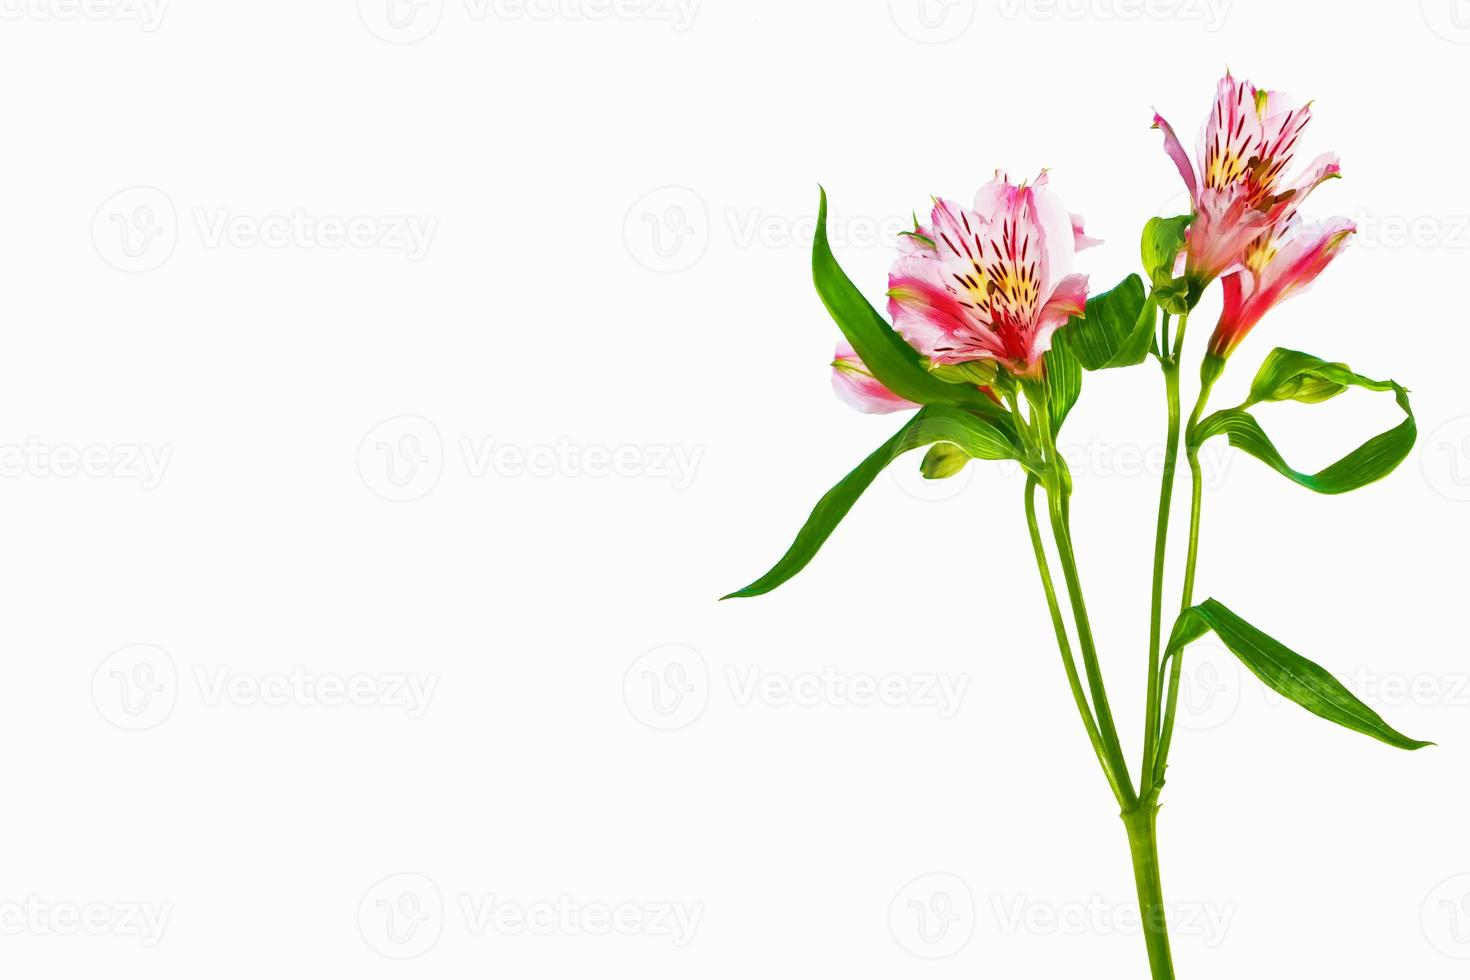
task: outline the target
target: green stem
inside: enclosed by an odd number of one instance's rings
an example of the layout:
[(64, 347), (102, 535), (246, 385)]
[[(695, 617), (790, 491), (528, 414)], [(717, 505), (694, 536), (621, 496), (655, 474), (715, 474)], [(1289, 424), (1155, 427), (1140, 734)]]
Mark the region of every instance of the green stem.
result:
[[(1213, 387), (1224, 364), (1207, 357), (1200, 393), (1185, 430), (1186, 455), (1191, 475), (1191, 501), (1189, 535), (1180, 608), (1181, 613), (1192, 606), (1198, 555), (1202, 502), (1202, 474), (1195, 434)], [(1181, 658), (1176, 655), (1171, 660), (1165, 711), (1161, 727), (1157, 753), (1145, 776), (1156, 788), (1162, 786), (1173, 735), (1181, 677)]]
[(1122, 814), (1129, 841), (1146, 946), (1153, 980), (1175, 980), (1167, 928), (1167, 915), (1164, 903), (1158, 857), (1156, 829), (1158, 806), (1148, 803)]
[(1168, 415), (1166, 449), (1160, 491), (1156, 529), (1151, 597), (1144, 753), (1141, 774), (1141, 792), (1146, 798), (1153, 786), (1154, 757), (1159, 739), (1160, 688), (1162, 683), (1161, 652), (1164, 577), (1166, 566), (1167, 541), (1179, 447), (1180, 419), (1179, 371), (1177, 362), (1170, 359), (1163, 361)]
[(1070, 477), (1058, 452), (1045, 387), (1038, 384), (1027, 392), (1042, 458), (1041, 478), (1047, 495), (1050, 521), (1072, 610), (1093, 710), (1106, 762), (1105, 766), (1120, 802), (1126, 809), (1137, 801), (1108, 701), (1082, 591), (1070, 533), (1068, 498), (1070, 491)]
[(1137, 799), (1132, 785), (1103, 682), (1095, 644), (1083, 595), (1070, 532), (1069, 520), (1059, 495), (1049, 492), (1051, 524), (1071, 604), (1084, 666), (1088, 681), (1098, 726), (1107, 758), (1111, 765), (1125, 809), (1135, 804)]
[(1112, 789), (1121, 804), (1125, 797), (1120, 788), (1116, 774), (1112, 770), (1098, 729), (1082, 686), (1062, 613), (1058, 601), (1036, 514), (1035, 493), (1039, 480), (1034, 475), (1027, 478), (1025, 501), (1026, 518), (1037, 565), (1070, 690), (1082, 719), (1090, 742)]

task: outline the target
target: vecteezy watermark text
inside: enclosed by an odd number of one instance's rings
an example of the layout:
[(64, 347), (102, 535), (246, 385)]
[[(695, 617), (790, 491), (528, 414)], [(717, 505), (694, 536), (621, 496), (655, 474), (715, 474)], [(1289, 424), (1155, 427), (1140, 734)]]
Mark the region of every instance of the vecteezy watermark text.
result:
[(33, 436), (20, 444), (0, 444), (0, 478), (70, 479), (75, 478), (136, 480), (144, 491), (156, 489), (161, 483), (173, 454), (173, 447), (142, 444), (48, 444)]
[(156, 31), (163, 20), (171, 0), (0, 0), (0, 21), (38, 21), (71, 22), (76, 21), (134, 23), (145, 33)]
[[(726, 664), (723, 675), (730, 703), (736, 708), (803, 709), (843, 709), (866, 708), (916, 710), (947, 722), (958, 714), (969, 688), (970, 676), (921, 671), (873, 673), (848, 670), (830, 665), (814, 671), (773, 671), (759, 665)], [(631, 663), (624, 675), (623, 698), (632, 716), (652, 728), (664, 731), (680, 730), (696, 721), (707, 707), (713, 685), (708, 666), (700, 652), (681, 644), (666, 644), (644, 652)]]
[[(206, 708), (330, 709), (368, 709), (398, 711), (411, 721), (425, 716), (439, 684), (439, 675), (392, 671), (342, 673), (313, 670), (301, 665), (274, 671), (244, 671), (227, 664), (194, 664), (186, 675), (201, 705)], [(170, 717), (186, 687), (171, 655), (152, 644), (136, 644), (111, 653), (97, 668), (92, 678), (92, 699), (101, 717), (122, 729), (139, 731), (156, 727)]]
[[(298, 206), (263, 212), (248, 212), (224, 206), (191, 209), (193, 240), (206, 250), (374, 251), (403, 254), (410, 261), (419, 261), (427, 255), (439, 226), (438, 216), (400, 213), (366, 213), (340, 214)], [(144, 273), (161, 267), (174, 254), (185, 229), (171, 196), (157, 187), (134, 186), (108, 197), (94, 214), (91, 231), (96, 252), (106, 263), (123, 272)]]
[(366, 944), (379, 954), (392, 959), (407, 959), (427, 953), (437, 942), (454, 913), (458, 912), (460, 928), (469, 936), (528, 937), (569, 936), (573, 937), (644, 936), (668, 941), (675, 948), (685, 948), (693, 942), (704, 913), (704, 903), (679, 901), (583, 900), (564, 893), (554, 898), (523, 900), (490, 893), (462, 891), (448, 904), (436, 883), (424, 874), (400, 873), (381, 879), (365, 892), (358, 906), (358, 928)]
[(1199, 23), (1208, 34), (1217, 31), (1224, 25), (1231, 7), (1231, 0), (996, 0), (1002, 19), (1013, 20), (1024, 18), (1038, 20), (1097, 21), (1135, 22), (1145, 20)]
[(472, 479), (652, 480), (665, 483), (680, 492), (692, 486), (704, 454), (704, 446), (673, 443), (584, 443), (564, 437), (555, 441), (525, 443), (488, 436), (460, 436), (449, 453), (437, 426), (422, 416), (400, 416), (382, 422), (367, 433), (358, 447), (358, 468), (363, 484), (386, 501), (405, 502), (421, 499), (434, 490), (448, 467)]
[(68, 937), (80, 935), (120, 937), (139, 940), (143, 947), (152, 948), (160, 942), (174, 911), (173, 903), (90, 901), (84, 902), (47, 901), (36, 894), (17, 901), (0, 901), (0, 936)]
[(416, 43), (432, 35), (444, 19), (447, 7), (455, 18), (477, 24), (493, 19), (502, 23), (533, 22), (640, 22), (670, 25), (674, 33), (682, 34), (692, 26), (702, 0), (449, 0), (357, 0), (358, 14), (363, 26), (380, 40), (399, 45)]

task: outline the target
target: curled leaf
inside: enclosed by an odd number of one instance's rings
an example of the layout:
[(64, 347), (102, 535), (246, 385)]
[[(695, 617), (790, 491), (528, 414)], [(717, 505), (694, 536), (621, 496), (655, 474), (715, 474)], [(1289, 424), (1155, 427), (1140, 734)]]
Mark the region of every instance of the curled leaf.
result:
[[(1231, 445), (1257, 458), (1297, 484), (1322, 494), (1344, 493), (1369, 484), (1391, 473), (1410, 452), (1417, 437), (1417, 428), (1406, 390), (1393, 381), (1376, 381), (1357, 374), (1343, 364), (1327, 362), (1312, 355), (1278, 348), (1269, 355), (1253, 382), (1248, 399), (1236, 408), (1223, 410), (1206, 418), (1190, 436), (1195, 448), (1216, 435), (1226, 435)], [(1290, 400), (1316, 404), (1330, 399), (1350, 387), (1393, 393), (1396, 402), (1407, 418), (1395, 428), (1376, 435), (1333, 464), (1314, 474), (1303, 473), (1288, 465), (1248, 408), (1261, 402)]]

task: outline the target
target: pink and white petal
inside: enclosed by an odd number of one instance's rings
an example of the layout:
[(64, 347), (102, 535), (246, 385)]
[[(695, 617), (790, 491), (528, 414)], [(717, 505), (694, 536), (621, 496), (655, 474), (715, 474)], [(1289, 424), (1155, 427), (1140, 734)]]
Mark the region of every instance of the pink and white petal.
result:
[(1089, 283), (1088, 274), (1077, 273), (1068, 275), (1059, 281), (1042, 309), (1043, 318), (1060, 317), (1062, 322), (1073, 316), (1081, 316), (1085, 314)]
[(1043, 307), (1038, 318), (1036, 331), (1031, 341), (1031, 357), (1033, 361), (1050, 349), (1052, 334), (1059, 328), (1067, 323), (1071, 317), (1084, 315), (1089, 282), (1087, 274), (1072, 274), (1061, 280)]
[(1198, 179), (1194, 171), (1194, 167), (1171, 125), (1159, 114), (1155, 112), (1153, 127), (1163, 132), (1165, 153), (1173, 160), (1189, 192), (1192, 201), (1198, 200)]
[(1283, 244), (1262, 270), (1255, 293), (1273, 304), (1307, 288), (1349, 243), (1356, 230), (1356, 224), (1349, 219), (1337, 217), (1312, 227), (1303, 225), (1296, 229), (1293, 237)]
[(844, 340), (838, 345), (836, 357), (832, 365), (832, 384), (834, 392), (839, 399), (861, 412), (873, 414), (883, 414), (919, 408), (919, 406), (896, 395), (874, 377)]
[(1283, 93), (1262, 91), (1257, 93), (1258, 114), (1262, 121), (1261, 147), (1259, 153), (1261, 159), (1272, 162), (1268, 168), (1265, 181), (1268, 185), (1274, 183), (1286, 169), (1294, 155), (1301, 135), (1311, 118), (1311, 103), (1294, 107)]
[(986, 216), (968, 211), (949, 201), (936, 200), (933, 216), (933, 229), (938, 261), (941, 267), (939, 280), (947, 288), (956, 288), (984, 295), (983, 242), (990, 222)]
[(1276, 209), (1278, 221), (1294, 212), (1314, 189), (1327, 181), (1342, 176), (1338, 155), (1329, 151), (1316, 157), (1293, 182), (1284, 189), (1280, 196)]
[(1246, 250), (1269, 226), (1273, 216), (1250, 207), (1248, 189), (1239, 184), (1233, 184), (1223, 189), (1205, 187), (1197, 204), (1196, 218), (1189, 228), (1186, 236), (1189, 274), (1207, 281), (1234, 270), (1244, 259)]
[(916, 275), (906, 274), (899, 267), (913, 264), (912, 260), (901, 260), (889, 281), (889, 311), (896, 331), (919, 352), (936, 361), (944, 361), (962, 337), (969, 333), (970, 319), (957, 297), (944, 287), (935, 284), (927, 274)]
[(994, 178), (978, 190), (974, 202), (974, 212), (984, 218), (989, 219), (1002, 210), (1016, 191), (1015, 186), (1010, 183), (1007, 175), (1003, 171), (996, 169)]
[(1070, 217), (1073, 233), (1074, 251), (1080, 251), (1103, 244), (1104, 240), (1088, 236), (1084, 229), (1084, 219), (1079, 215), (1073, 213)]
[(1042, 291), (1070, 273), (1076, 249), (1077, 225), (1056, 194), (1047, 189), (1043, 182), (1022, 192), (1029, 196), (1031, 216), (1039, 236), (1046, 260), (1042, 272)]
[(1250, 276), (1249, 272), (1241, 271), (1224, 276), (1221, 281), (1223, 297), (1222, 313), (1209, 343), (1209, 351), (1221, 357), (1229, 354), (1254, 324), (1256, 320), (1248, 320), (1248, 298), (1254, 290), (1249, 284)]
[(1252, 159), (1256, 158), (1264, 141), (1263, 125), (1256, 106), (1256, 88), (1247, 81), (1238, 82), (1227, 72), (1218, 85), (1216, 98), (1204, 131), (1198, 156), (1201, 188), (1223, 188), (1248, 175)]

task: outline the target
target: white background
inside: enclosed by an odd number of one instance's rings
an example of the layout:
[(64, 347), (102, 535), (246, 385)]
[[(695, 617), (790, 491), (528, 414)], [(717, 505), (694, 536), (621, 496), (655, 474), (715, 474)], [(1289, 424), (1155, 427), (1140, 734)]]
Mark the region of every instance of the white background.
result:
[[(853, 413), (830, 395), (827, 364), (837, 335), (810, 287), (807, 251), (819, 180), (832, 194), (834, 251), (869, 297), (881, 298), (896, 224), (936, 193), (966, 201), (998, 165), (1021, 177), (1050, 166), (1054, 188), (1107, 244), (1081, 260), (1099, 290), (1133, 269), (1142, 221), (1186, 204), (1150, 119), (1156, 105), (1192, 145), (1222, 68), (1318, 102), (1304, 154), (1337, 149), (1347, 178), (1320, 189), (1308, 210), (1357, 218), (1363, 235), (1312, 292), (1275, 313), (1239, 350), (1216, 403), (1233, 404), (1267, 349), (1285, 343), (1409, 385), (1423, 430), (1419, 449), (1391, 479), (1343, 498), (1316, 498), (1246, 457), (1212, 446), (1199, 588), (1338, 673), (1397, 726), (1440, 747), (1404, 754), (1280, 703), (1206, 642), (1193, 653), (1161, 829), (1181, 977), (1461, 978), (1470, 962), (1470, 845), (1465, 834), (1470, 707), (1462, 564), (1470, 506), (1470, 405), (1463, 291), (1470, 246), (1460, 98), (1470, 80), (1470, 8), (1461, 0), (1384, 4), (1083, 0), (1062, 4), (943, 0), (842, 3), (528, 0), (530, 6), (446, 0), (390, 9), (384, 3), (2, 0), (5, 180), (0, 229), (0, 588), (5, 608), (0, 967), (10, 977), (426, 976), (1137, 977), (1145, 974), (1124, 835), (1066, 693), (1024, 532), (1016, 471), (981, 463), (950, 483), (923, 487), (910, 457), (874, 486), (808, 571), (770, 597), (716, 604), (775, 560), (821, 492), (900, 424)], [(1075, 450), (1077, 542), (1116, 709), (1136, 760), (1163, 387), (1156, 368), (1092, 375), (1064, 437)], [(1314, 470), (1398, 419), (1390, 398), (1356, 393), (1324, 406), (1276, 406), (1261, 414), (1290, 460)], [(861, 705), (827, 687), (793, 704), (780, 693), (826, 672), (848, 683), (889, 679), (900, 703)], [(953, 712), (923, 695), (934, 677), (956, 686)], [(1211, 296), (1189, 339), (1197, 355), (1219, 302)]]

